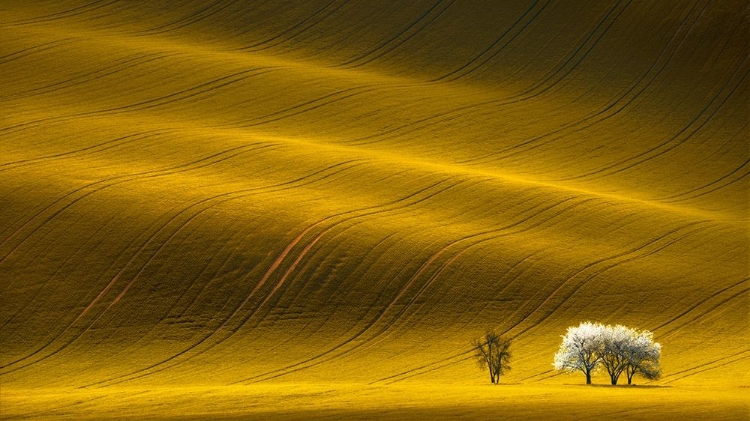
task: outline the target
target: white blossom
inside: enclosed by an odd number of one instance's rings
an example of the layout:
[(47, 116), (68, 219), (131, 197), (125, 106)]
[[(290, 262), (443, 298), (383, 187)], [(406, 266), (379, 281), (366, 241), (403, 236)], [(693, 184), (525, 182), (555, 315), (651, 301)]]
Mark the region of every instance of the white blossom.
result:
[(601, 323), (583, 322), (578, 327), (569, 327), (566, 334), (562, 336), (563, 340), (558, 351), (555, 355), (554, 364), (555, 370), (568, 372), (581, 371), (586, 375), (587, 384), (591, 384), (591, 374), (597, 367), (601, 359), (602, 338), (603, 338), (605, 328)]
[(653, 342), (653, 334), (646, 330), (641, 331), (621, 325), (604, 325), (600, 323), (584, 322), (576, 327), (569, 327), (555, 356), (553, 364), (556, 370), (566, 372), (582, 371), (585, 375), (587, 384), (591, 384), (591, 375), (600, 367), (604, 367), (610, 377), (611, 384), (616, 385), (621, 374), (625, 373), (628, 380), (628, 384), (632, 384), (633, 377), (638, 374), (648, 379), (656, 379), (660, 377), (660, 366), (661, 344)]

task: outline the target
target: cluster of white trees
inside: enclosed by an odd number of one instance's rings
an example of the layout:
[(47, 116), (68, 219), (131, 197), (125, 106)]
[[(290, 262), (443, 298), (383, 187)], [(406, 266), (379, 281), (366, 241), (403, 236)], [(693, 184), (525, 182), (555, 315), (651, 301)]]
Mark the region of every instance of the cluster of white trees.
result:
[(612, 385), (616, 385), (620, 376), (625, 373), (629, 386), (637, 373), (647, 379), (658, 379), (660, 375), (660, 364), (661, 344), (653, 342), (653, 334), (646, 330), (641, 331), (631, 328), (619, 325), (612, 326), (599, 323), (585, 322), (576, 327), (569, 327), (555, 356), (553, 364), (556, 370), (566, 372), (582, 371), (586, 376), (586, 383), (591, 385), (591, 374), (601, 367), (606, 370), (610, 377)]

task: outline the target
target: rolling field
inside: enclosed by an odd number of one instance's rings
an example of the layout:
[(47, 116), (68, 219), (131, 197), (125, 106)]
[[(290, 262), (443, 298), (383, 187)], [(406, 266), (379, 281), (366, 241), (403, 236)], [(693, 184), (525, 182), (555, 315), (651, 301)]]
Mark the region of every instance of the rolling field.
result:
[[(377, 1), (235, 1), (0, 0), (0, 419), (90, 418), (471, 419), (488, 417), (582, 419), (604, 415), (637, 419), (748, 419), (750, 375), (750, 8), (746, 1), (512, 1), (415, 0), (389, 6)], [(663, 378), (631, 388), (583, 387), (583, 375), (556, 374), (551, 363), (565, 329), (586, 319), (650, 329), (662, 347)], [(512, 371), (493, 387), (473, 360), (470, 342), (489, 327), (513, 339)]]

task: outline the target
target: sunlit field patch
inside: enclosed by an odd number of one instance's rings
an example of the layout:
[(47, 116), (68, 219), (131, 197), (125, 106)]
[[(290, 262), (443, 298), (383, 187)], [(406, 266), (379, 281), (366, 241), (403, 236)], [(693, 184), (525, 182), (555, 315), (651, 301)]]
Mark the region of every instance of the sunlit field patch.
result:
[(555, 419), (570, 420), (609, 417), (636, 419), (656, 419), (656, 413), (668, 419), (688, 419), (692, 418), (738, 420), (746, 419), (748, 408), (744, 391), (737, 389), (676, 388), (659, 386), (627, 387), (597, 387), (574, 385), (552, 386), (507, 385), (499, 386), (457, 386), (453, 384), (413, 384), (401, 386), (374, 386), (343, 384), (307, 384), (290, 382), (282, 385), (147, 388), (118, 388), (71, 392), (50, 390), (29, 395), (15, 391), (3, 396), (4, 415), (9, 419), (34, 418), (82, 419), (138, 419), (158, 417), (165, 419), (276, 419), (284, 420), (323, 419), (471, 419), (503, 417), (532, 420), (553, 414)]

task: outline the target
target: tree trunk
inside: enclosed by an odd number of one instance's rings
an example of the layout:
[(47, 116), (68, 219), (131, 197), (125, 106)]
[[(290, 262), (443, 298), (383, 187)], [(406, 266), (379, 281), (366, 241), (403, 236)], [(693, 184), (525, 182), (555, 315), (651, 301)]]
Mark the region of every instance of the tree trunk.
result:
[(591, 376), (590, 371), (586, 371), (586, 384), (591, 384)]
[(632, 376), (628, 376), (628, 385), (632, 385)]
[(614, 385), (612, 386), (617, 385), (617, 381), (618, 381), (617, 377), (613, 376), (611, 376), (611, 384)]

